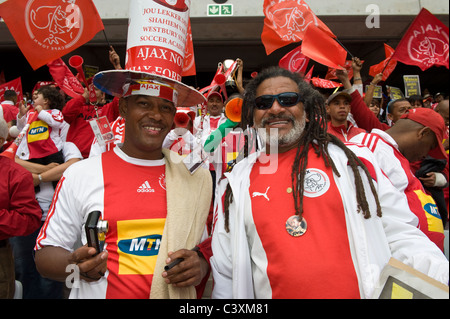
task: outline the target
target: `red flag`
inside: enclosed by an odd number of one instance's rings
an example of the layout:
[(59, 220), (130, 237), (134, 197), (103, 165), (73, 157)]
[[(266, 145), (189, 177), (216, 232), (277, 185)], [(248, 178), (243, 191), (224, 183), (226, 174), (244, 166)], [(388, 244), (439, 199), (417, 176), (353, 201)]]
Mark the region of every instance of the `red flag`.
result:
[(397, 61), (391, 58), (394, 53), (394, 49), (388, 45), (384, 43), (385, 53), (385, 60), (377, 64), (370, 67), (369, 74), (373, 77), (382, 72), (383, 72), (382, 82), (383, 81), (385, 81), (394, 70), (397, 64)]
[(448, 70), (449, 66), (449, 29), (438, 19), (426, 9), (423, 7), (408, 29), (398, 45), (392, 58), (405, 64), (418, 66), (423, 71), (434, 65), (439, 66), (445, 66)]
[[(350, 80), (353, 76), (352, 60), (346, 60), (344, 67), (347, 71), (348, 77)], [(336, 69), (334, 68), (328, 68), (327, 75), (326, 73), (325, 79), (329, 80), (336, 79), (337, 79), (336, 73)], [(363, 62), (362, 60), (361, 62)]]
[(347, 52), (339, 43), (325, 32), (313, 25), (306, 30), (302, 44), (302, 53), (317, 62), (336, 69), (342, 69), (345, 64)]
[(315, 87), (326, 88), (334, 88), (341, 87), (344, 85), (341, 83), (339, 83), (329, 80), (322, 79), (317, 77), (313, 77), (312, 80), (312, 82)]
[(4, 99), (3, 95), (6, 90), (13, 90), (17, 93), (17, 97), (18, 97), (17, 101), (19, 101), (23, 100), (23, 95), (21, 77), (18, 77), (18, 78), (0, 85), (0, 101), (1, 103)]
[(8, 0), (0, 5), (0, 15), (4, 20), (22, 52), (34, 70), (76, 49), (90, 40), (100, 31), (104, 29), (101, 19), (92, 0), (75, 0), (71, 1), (57, 0), (37, 0), (33, 1), (25, 0)]
[(194, 51), (193, 45), (192, 32), (190, 20), (189, 19), (187, 34), (184, 62), (181, 76), (191, 76), (196, 75), (196, 69)]
[(291, 43), (298, 42), (302, 40), (305, 32), (310, 25), (315, 25), (331, 36), (335, 37), (329, 28), (317, 17), (303, 0), (264, 0), (263, 8), (265, 16), (263, 30), (261, 36), (261, 40), (265, 47), (267, 56), (279, 48)]
[(72, 97), (76, 97), (84, 93), (84, 88), (79, 81), (73, 74), (61, 58), (59, 58), (47, 64), (49, 71), (57, 85), (68, 95)]
[(305, 73), (308, 64), (310, 59), (301, 53), (301, 46), (298, 46), (298, 47), (288, 53), (282, 58), (281, 58), (279, 62), (279, 66), (288, 70), (292, 72), (303, 74)]
[(304, 79), (305, 82), (309, 83), (311, 82), (312, 74), (314, 67), (314, 65), (313, 65), (305, 76)]

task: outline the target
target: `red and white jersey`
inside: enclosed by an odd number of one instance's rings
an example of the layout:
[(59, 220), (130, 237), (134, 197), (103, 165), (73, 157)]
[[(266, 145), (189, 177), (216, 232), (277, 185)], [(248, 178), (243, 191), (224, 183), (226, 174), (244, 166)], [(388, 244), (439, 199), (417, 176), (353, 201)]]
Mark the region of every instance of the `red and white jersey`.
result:
[[(409, 209), (406, 197), (398, 191), (381, 171), (373, 154), (365, 146), (353, 144), (348, 146), (368, 166), (382, 211), (382, 217), (377, 216), (375, 201), (364, 173), (360, 170), (371, 216), (368, 220), (359, 210), (355, 194), (354, 174), (348, 164), (348, 158), (340, 148), (330, 143), (327, 149), (340, 176), (314, 162), (317, 154), (308, 157), (308, 170), (317, 169), (326, 174), (318, 173), (322, 179), (311, 177), (305, 185), (305, 195), (308, 191), (310, 196), (321, 195), (314, 198), (305, 197), (304, 215), (308, 224), (307, 232), (302, 237), (293, 238), (299, 246), (303, 246), (302, 240), (307, 240), (308, 231), (319, 243), (309, 242), (318, 250), (313, 252), (312, 260), (316, 260), (316, 264), (311, 266), (309, 252), (299, 251), (295, 245), (286, 245), (288, 234), (285, 229), (286, 217), (295, 213), (282, 192), (289, 192), (290, 180), (274, 174), (283, 164), (279, 162), (276, 155), (272, 157), (262, 153), (251, 154), (236, 165), (218, 185), (220, 197), (216, 197), (213, 235), (211, 244), (213, 255), (210, 260), (214, 281), (212, 298), (241, 299), (286, 297), (295, 297), (299, 294), (317, 294), (321, 290), (333, 298), (332, 293), (324, 290), (330, 281), (337, 280), (350, 285), (343, 288), (347, 297), (355, 294), (355, 272), (360, 295), (354, 297), (371, 298), (379, 282), (379, 275), (391, 256), (443, 283), (448, 284), (448, 261), (442, 251), (417, 228), (418, 219)], [(229, 186), (233, 194), (233, 200), (229, 203), (228, 231), (225, 227), (226, 223), (222, 198)], [(267, 165), (264, 170), (259, 169), (260, 175), (267, 175), (259, 181), (252, 180), (253, 165), (262, 158)], [(343, 253), (343, 264), (335, 258), (333, 248)], [(323, 282), (316, 275), (321, 271), (330, 271), (332, 275), (324, 273)], [(290, 171), (292, 160), (279, 171)], [(302, 275), (303, 267), (315, 267), (319, 269), (307, 269), (308, 275)], [(281, 287), (289, 292), (280, 291), (278, 278), (284, 281)], [(283, 255), (284, 264), (276, 259), (278, 255)], [(334, 238), (341, 244), (336, 248), (336, 243), (329, 241)], [(332, 232), (338, 228), (337, 233), (326, 234), (328, 228)], [(335, 210), (337, 214), (333, 217), (327, 214)], [(339, 265), (338, 272), (329, 270)], [(341, 271), (345, 272), (343, 278), (339, 278)], [(317, 216), (323, 224), (317, 224)], [(292, 193), (288, 197), (292, 203)], [(276, 192), (271, 186), (279, 188)], [(311, 200), (313, 205), (305, 203)], [(303, 287), (298, 287), (301, 280)], [(345, 213), (342, 219), (341, 210)], [(332, 203), (334, 207), (326, 207)]]
[[(331, 167), (326, 167), (322, 159), (316, 157), (311, 146), (305, 179), (304, 206), (303, 218), (307, 221), (307, 232), (300, 237), (293, 237), (286, 231), (286, 222), (295, 212), (292, 196), (291, 170), (297, 149), (278, 154), (278, 165), (277, 174), (258, 174), (268, 164), (258, 161), (254, 164), (250, 177), (250, 189), (252, 211), (246, 211), (247, 236), (251, 258), (255, 261), (253, 265), (253, 275), (255, 298), (296, 299), (361, 298), (357, 277), (350, 252), (344, 208), (340, 201), (340, 195), (335, 183)], [(330, 223), (323, 223), (324, 218)]]
[(398, 190), (406, 195), (410, 209), (419, 218), (419, 227), (442, 251), (444, 248), (444, 242), (443, 224), (435, 202), (432, 197), (426, 193), (420, 180), (415, 177), (411, 170), (409, 161), (401, 154), (395, 141), (390, 135), (379, 129), (375, 129), (370, 133), (363, 133), (358, 135), (351, 139), (351, 142), (366, 145), (374, 154), (378, 162), (380, 167), (392, 183)]
[[(56, 109), (52, 109), (48, 110), (44, 110), (40, 112), (37, 119), (31, 123), (26, 135), (22, 142), (27, 144), (28, 154), (24, 156), (20, 157), (25, 160), (37, 158), (42, 158), (50, 155), (62, 150), (65, 140), (64, 129), (67, 125), (61, 112)], [(27, 115), (17, 119), (17, 127), (20, 132), (27, 123), (30, 112)]]
[(7, 123), (13, 120), (15, 120), (18, 113), (18, 107), (16, 107), (12, 101), (7, 100), (0, 103), (0, 118), (3, 118)]
[(118, 146), (100, 156), (83, 160), (70, 166), (65, 172), (57, 187), (47, 219), (37, 239), (36, 250), (46, 246), (61, 247), (69, 251), (73, 251), (78, 240), (85, 244), (86, 240), (84, 227), (88, 214), (93, 211), (101, 211), (103, 219), (109, 222), (109, 230), (106, 235), (105, 248), (108, 252), (107, 271), (105, 277), (94, 283), (79, 281), (80, 287), (72, 289), (70, 298), (149, 298), (152, 279), (161, 241), (167, 213), (165, 181), (165, 160), (147, 161), (128, 157)]
[[(42, 182), (38, 185), (40, 186), (40, 190), (35, 194), (43, 213), (42, 216), (42, 221), (45, 221), (48, 211), (50, 207), (54, 192), (55, 191), (52, 182)], [(81, 153), (74, 143), (70, 142), (65, 142), (63, 148), (64, 163), (68, 161), (68, 160), (76, 158), (77, 159), (82, 160), (83, 158)]]

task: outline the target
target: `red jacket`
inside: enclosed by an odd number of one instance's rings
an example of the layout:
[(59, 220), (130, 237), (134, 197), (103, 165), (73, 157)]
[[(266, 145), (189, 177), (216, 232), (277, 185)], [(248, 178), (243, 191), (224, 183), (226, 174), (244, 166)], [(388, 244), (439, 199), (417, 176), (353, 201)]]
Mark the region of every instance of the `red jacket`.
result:
[(41, 224), (42, 211), (35, 197), (32, 174), (9, 158), (0, 156), (0, 240), (4, 240), (16, 236), (25, 236), (30, 234), (39, 228)]
[[(94, 134), (89, 121), (96, 117), (95, 106), (86, 104), (84, 97), (80, 96), (67, 102), (62, 111), (65, 120), (70, 126), (67, 136), (67, 141), (72, 142), (78, 147), (83, 157), (85, 158), (89, 157), (90, 148), (94, 138)], [(119, 115), (118, 103), (119, 99), (115, 97), (112, 102), (98, 107), (98, 111), (99, 117), (106, 116), (109, 122), (110, 123), (117, 119)]]
[(364, 129), (368, 132), (372, 131), (373, 128), (379, 129), (384, 131), (390, 128), (390, 126), (384, 123), (381, 123), (375, 115), (367, 106), (363, 100), (361, 96), (357, 90), (350, 94), (352, 98), (351, 105), (351, 112), (355, 121), (360, 128)]
[(344, 126), (346, 125), (337, 126), (333, 126), (330, 121), (328, 124), (327, 132), (339, 138), (342, 142), (346, 142), (350, 140), (353, 137), (359, 134), (360, 133), (367, 133), (364, 129), (357, 127), (354, 126), (351, 122), (347, 121), (347, 127)]

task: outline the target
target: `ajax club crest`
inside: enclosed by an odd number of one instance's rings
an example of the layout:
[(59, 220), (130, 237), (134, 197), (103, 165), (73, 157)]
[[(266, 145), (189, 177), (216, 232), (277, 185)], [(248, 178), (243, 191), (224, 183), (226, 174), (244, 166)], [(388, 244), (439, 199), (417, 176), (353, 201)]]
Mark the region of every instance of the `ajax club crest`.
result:
[(62, 0), (56, 1), (34, 0), (29, 0), (25, 9), (25, 22), (27, 31), (31, 39), (38, 45), (45, 49), (54, 50), (65, 50), (75, 45), (83, 33), (84, 23), (83, 17), (80, 9), (76, 3), (78, 0)]
[(410, 59), (417, 62), (427, 65), (428, 67), (433, 65), (440, 61), (448, 61), (449, 57), (449, 40), (448, 35), (440, 26), (431, 24), (425, 25), (421, 25), (414, 29), (407, 41), (407, 48)]

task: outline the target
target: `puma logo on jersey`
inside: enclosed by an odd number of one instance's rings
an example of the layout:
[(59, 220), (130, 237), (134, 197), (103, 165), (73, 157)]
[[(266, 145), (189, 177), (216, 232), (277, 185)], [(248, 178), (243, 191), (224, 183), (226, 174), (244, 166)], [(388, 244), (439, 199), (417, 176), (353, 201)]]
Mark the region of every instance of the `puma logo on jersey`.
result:
[(269, 188), (268, 186), (265, 193), (255, 192), (253, 192), (252, 197), (261, 196), (267, 199), (267, 201), (271, 201), (270, 200), (267, 195), (269, 189), (270, 189), (270, 185)]
[(152, 193), (156, 191), (150, 186), (150, 185), (148, 181), (145, 181), (137, 190), (138, 193)]

